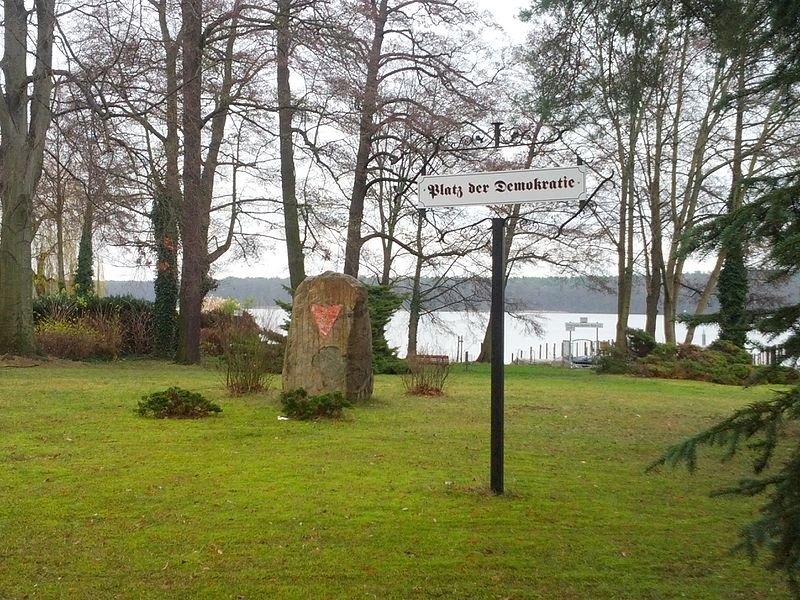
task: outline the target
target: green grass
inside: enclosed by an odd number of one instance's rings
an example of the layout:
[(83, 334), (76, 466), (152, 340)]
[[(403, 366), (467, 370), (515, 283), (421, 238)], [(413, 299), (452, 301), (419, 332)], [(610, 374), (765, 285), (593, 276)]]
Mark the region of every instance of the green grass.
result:
[[(727, 552), (737, 541), (737, 526), (756, 515), (756, 501), (707, 497), (710, 490), (736, 478), (743, 463), (719, 464), (708, 458), (694, 477), (680, 470), (646, 475), (643, 470), (669, 444), (708, 425), (741, 405), (770, 395), (766, 388), (743, 389), (690, 382), (645, 380), (547, 368), (508, 367), (506, 387), (506, 496), (488, 494), (489, 375), (487, 369), (454, 367), (444, 398), (405, 397), (399, 377), (377, 377), (375, 399), (338, 422), (280, 421), (277, 394), (228, 398), (218, 375), (206, 370), (147, 361), (0, 369), (0, 598), (374, 598), (555, 599), (782, 598), (787, 595), (780, 577)], [(223, 407), (222, 415), (199, 421), (157, 421), (137, 417), (133, 411), (141, 396), (174, 385), (200, 392)]]

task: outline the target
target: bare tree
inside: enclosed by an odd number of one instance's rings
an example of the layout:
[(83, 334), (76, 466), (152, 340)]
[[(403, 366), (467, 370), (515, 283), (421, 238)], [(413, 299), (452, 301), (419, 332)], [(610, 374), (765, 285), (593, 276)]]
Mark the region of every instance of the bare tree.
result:
[[(34, 220), (33, 198), (41, 174), (46, 133), (51, 121), (50, 105), (53, 87), (52, 65), (55, 18), (55, 0), (36, 0), (31, 12), (22, 0), (10, 0), (4, 3), (2, 74), (3, 86), (0, 96), (0, 205), (2, 209), (2, 222), (0, 226), (0, 353), (32, 354), (35, 349), (33, 333), (31, 252)], [(30, 29), (35, 31), (35, 47), (29, 49)], [(28, 72), (29, 60), (33, 68)]]
[[(262, 108), (256, 94), (259, 90), (261, 68), (271, 60), (271, 45), (262, 42), (259, 33), (272, 24), (272, 13), (255, 4), (246, 4), (238, 0), (187, 0), (179, 5), (163, 0), (141, 3), (135, 11), (119, 3), (117, 12), (88, 7), (84, 10), (92, 28), (92, 39), (105, 39), (104, 49), (87, 54), (82, 47), (73, 47), (71, 57), (82, 68), (84, 100), (107, 121), (117, 122), (120, 145), (143, 166), (144, 184), (151, 190), (154, 203), (152, 215), (156, 231), (158, 277), (168, 275), (173, 282), (177, 281), (177, 248), (181, 250), (180, 310), (177, 359), (182, 362), (199, 361), (200, 311), (203, 298), (210, 288), (209, 267), (229, 250), (233, 242), (241, 203), (233, 190), (223, 212), (216, 207), (222, 173), (230, 174), (240, 166), (227, 160), (238, 155), (237, 140), (225, 136), (231, 118), (237, 110), (245, 123), (247, 114)], [(228, 214), (219, 232), (213, 230), (216, 216)], [(175, 283), (161, 287), (169, 301)]]
[(487, 58), (478, 46), (479, 36), (475, 32), (480, 18), (466, 3), (455, 0), (371, 0), (367, 2), (344, 0), (337, 7), (338, 14), (334, 16), (338, 31), (338, 39), (331, 40), (327, 47), (317, 49), (328, 67), (326, 75), (328, 94), (339, 99), (331, 108), (336, 114), (337, 127), (347, 136), (347, 151), (341, 155), (349, 164), (346, 176), (351, 185), (348, 192), (347, 225), (344, 254), (344, 273), (358, 276), (363, 243), (362, 228), (370, 187), (378, 182), (372, 174), (387, 140), (396, 139), (398, 128), (415, 126), (410, 122), (437, 111), (430, 98), (442, 99), (442, 89), (452, 96), (478, 104), (482, 101), (480, 87), (492, 77), (482, 73), (475, 62)]

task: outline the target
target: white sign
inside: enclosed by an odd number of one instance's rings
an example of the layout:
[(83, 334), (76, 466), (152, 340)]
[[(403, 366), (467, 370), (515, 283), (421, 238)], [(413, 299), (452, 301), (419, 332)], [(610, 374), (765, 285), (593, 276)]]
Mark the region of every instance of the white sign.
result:
[(565, 322), (567, 332), (568, 331), (573, 331), (577, 327), (582, 327), (603, 328), (603, 322), (588, 322), (582, 318), (581, 322)]
[(586, 199), (585, 164), (573, 167), (565, 167), (544, 169), (487, 172), (455, 175), (437, 175), (423, 176), (419, 183), (419, 203), (425, 207), (472, 205), (508, 204), (554, 201), (578, 201)]

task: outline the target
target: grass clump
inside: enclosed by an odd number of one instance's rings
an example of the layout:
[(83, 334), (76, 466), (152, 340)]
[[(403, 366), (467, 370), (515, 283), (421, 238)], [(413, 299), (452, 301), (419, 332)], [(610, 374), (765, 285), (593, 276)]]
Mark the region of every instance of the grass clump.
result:
[(344, 408), (352, 406), (351, 402), (344, 397), (342, 393), (337, 391), (319, 395), (309, 396), (305, 389), (300, 388), (281, 393), (281, 400), (286, 416), (301, 420), (309, 420), (321, 418), (341, 418)]
[(165, 418), (196, 419), (206, 417), (213, 413), (220, 413), (222, 410), (220, 406), (208, 400), (201, 394), (176, 387), (171, 387), (166, 390), (145, 395), (138, 404), (137, 413), (141, 416), (161, 419)]

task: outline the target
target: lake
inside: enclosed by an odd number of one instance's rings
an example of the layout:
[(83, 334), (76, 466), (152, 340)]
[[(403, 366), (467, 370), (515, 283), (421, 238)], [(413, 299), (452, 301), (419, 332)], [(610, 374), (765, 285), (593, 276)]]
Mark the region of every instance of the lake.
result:
[[(565, 326), (567, 322), (579, 322), (583, 316), (588, 322), (602, 324), (602, 328), (578, 327), (572, 333), (572, 355), (584, 355), (590, 348), (590, 342), (612, 340), (615, 336), (617, 314), (585, 314), (550, 312), (539, 313), (519, 313), (520, 318), (507, 314), (505, 322), (505, 354), (507, 363), (518, 357), (529, 359), (532, 353), (536, 360), (548, 358), (561, 357), (562, 342), (571, 338)], [(462, 337), (461, 356), (467, 355), (471, 359), (477, 357), (489, 316), (488, 312), (440, 311), (422, 318), (419, 327), (418, 354), (445, 354), (456, 360), (459, 354), (459, 337)], [(398, 348), (400, 356), (405, 356), (407, 347), (408, 311), (401, 310), (396, 313), (387, 328), (387, 340), (390, 346)], [(284, 318), (284, 313), (278, 308), (248, 309), (263, 326), (276, 327)], [(693, 342), (699, 345), (708, 345), (717, 338), (718, 328), (713, 325), (705, 325), (697, 328)], [(644, 328), (646, 317), (642, 315), (630, 315), (629, 328)], [(659, 315), (656, 340), (663, 342), (663, 318)], [(538, 336), (524, 319), (533, 320), (541, 325), (542, 333)], [(685, 325), (677, 324), (677, 340), (683, 341), (686, 331)]]

